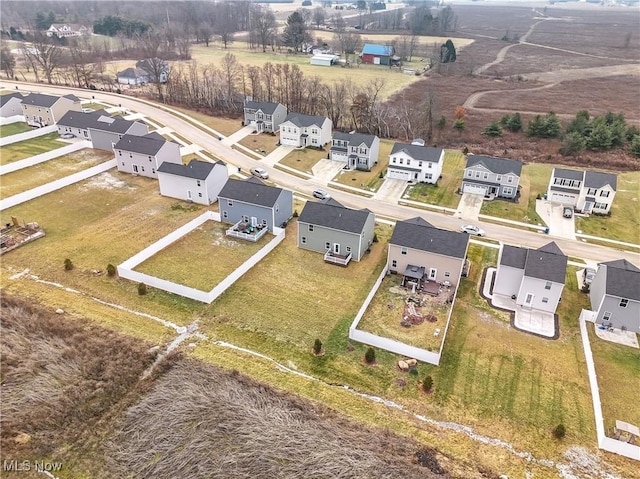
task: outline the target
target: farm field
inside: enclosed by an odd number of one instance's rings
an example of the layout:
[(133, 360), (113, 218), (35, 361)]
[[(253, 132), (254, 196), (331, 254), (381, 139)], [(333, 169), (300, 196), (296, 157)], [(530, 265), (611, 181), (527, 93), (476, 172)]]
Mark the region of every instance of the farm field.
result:
[(388, 163), (389, 155), (395, 142), (391, 140), (380, 139), (379, 152), (377, 164), (374, 165), (371, 171), (347, 170), (340, 171), (333, 181), (349, 186), (359, 187), (363, 187), (371, 191), (377, 191), (384, 181), (384, 177), (380, 179), (380, 175), (385, 173)]
[(59, 136), (57, 132), (53, 132), (36, 138), (4, 146), (0, 151), (0, 164), (2, 165), (27, 158), (65, 146), (67, 143), (60, 141)]
[(442, 173), (442, 178), (434, 185), (424, 183), (420, 183), (408, 186), (403, 195), (404, 198), (423, 203), (441, 206), (442, 207), (457, 208), (461, 197), (456, 193), (461, 186), (464, 170), (466, 163), (466, 158), (461, 152), (457, 151), (447, 150), (445, 154)]
[(5, 125), (0, 125), (0, 137), (6, 137), (25, 132), (32, 130), (26, 123), (21, 122), (17, 122)]

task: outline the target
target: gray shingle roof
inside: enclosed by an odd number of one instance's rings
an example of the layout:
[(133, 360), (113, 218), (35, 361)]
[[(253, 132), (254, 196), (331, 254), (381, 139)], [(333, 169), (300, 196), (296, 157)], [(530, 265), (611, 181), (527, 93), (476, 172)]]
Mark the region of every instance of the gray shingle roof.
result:
[(364, 143), (367, 147), (371, 147), (376, 137), (375, 135), (364, 134), (353, 132), (355, 133), (333, 132), (333, 139), (343, 140), (349, 142), (350, 146), (357, 146)]
[(582, 180), (584, 172), (575, 170), (559, 168), (554, 168), (553, 172), (552, 174), (554, 178), (560, 178), (576, 180)]
[(7, 103), (10, 99), (15, 98), (17, 98), (21, 100), (24, 98), (22, 94), (18, 92), (13, 92), (8, 94), (0, 95), (0, 106), (2, 106)]
[(500, 260), (500, 265), (512, 267), (520, 269), (524, 269), (527, 255), (527, 249), (508, 245), (504, 245), (503, 248)]
[(298, 221), (304, 223), (315, 225), (358, 234), (362, 233), (366, 222), (371, 212), (365, 209), (361, 210), (350, 209), (338, 204), (316, 202), (308, 201), (305, 205), (299, 217)]
[(50, 107), (54, 104), (59, 100), (58, 96), (49, 95), (37, 93), (31, 93), (23, 98), (23, 104), (25, 104), (43, 107)]
[(160, 173), (165, 173), (188, 178), (192, 178), (198, 180), (205, 180), (213, 170), (216, 164), (222, 164), (224, 167), (224, 163), (220, 162), (212, 163), (194, 159), (192, 159), (187, 165), (171, 163), (166, 161), (161, 164), (157, 171)]
[(565, 284), (566, 269), (568, 258), (562, 252), (554, 242), (552, 242), (536, 250), (530, 249), (527, 252), (527, 257), (524, 270), (524, 275), (530, 277), (551, 281), (562, 284)]
[(413, 159), (432, 162), (438, 162), (442, 153), (442, 148), (427, 147), (423, 146), (400, 143), (395, 143), (391, 151), (391, 155), (404, 151)]
[(640, 269), (626, 260), (617, 260), (603, 263), (600, 264), (606, 267), (606, 293), (626, 299), (630, 299), (640, 301)]
[(124, 78), (142, 78), (150, 76), (144, 69), (136, 67), (129, 67), (122, 71), (118, 72), (116, 76)]
[(521, 176), (522, 162), (518, 160), (500, 158), (477, 155), (470, 155), (467, 159), (466, 167), (468, 168), (480, 164), (486, 167), (490, 171), (497, 174), (504, 174), (513, 173), (518, 176)]
[(266, 185), (256, 178), (252, 177), (246, 180), (229, 179), (219, 194), (219, 198), (235, 200), (266, 207), (273, 207), (277, 200), (283, 190), (280, 188)]
[(263, 113), (271, 115), (274, 113), (279, 104), (280, 103), (268, 102), (246, 101), (244, 107), (250, 109), (257, 110), (261, 110)]
[(85, 112), (70, 111), (66, 112), (63, 116), (57, 123), (60, 126), (64, 126), (85, 129), (91, 129), (111, 132), (123, 134), (127, 132), (135, 122), (126, 120), (119, 116), (113, 117), (101, 109), (100, 111), (84, 113)]
[(420, 217), (397, 222), (390, 240), (390, 244), (407, 247), (414, 249), (430, 252), (442, 255), (464, 259), (467, 249), (469, 238), (469, 234), (440, 229), (435, 227)]
[(139, 136), (128, 134), (126, 134), (115, 144), (114, 149), (128, 151), (151, 156), (155, 156), (167, 141), (163, 139), (161, 140), (152, 137), (144, 136)]
[(592, 171), (585, 171), (584, 183), (585, 187), (590, 188), (601, 188), (606, 185), (610, 185), (613, 190), (616, 191), (617, 185), (617, 175), (609, 173), (605, 173)]
[(295, 125), (299, 127), (308, 127), (316, 125), (320, 128), (327, 119), (325, 116), (306, 115), (298, 113), (289, 113), (285, 119), (285, 122), (290, 121)]

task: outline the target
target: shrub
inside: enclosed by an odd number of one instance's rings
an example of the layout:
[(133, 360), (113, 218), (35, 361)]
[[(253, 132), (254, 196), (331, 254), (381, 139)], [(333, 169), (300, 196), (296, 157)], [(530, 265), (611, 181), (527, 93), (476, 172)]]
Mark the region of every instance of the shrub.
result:
[(462, 152), (464, 155), (468, 155), (469, 154), (469, 150), (468, 147), (465, 146), (462, 150)]
[(379, 176), (380, 179), (383, 179), (384, 178), (384, 174), (383, 171), (380, 171)]
[(432, 390), (433, 386), (433, 380), (431, 376), (427, 376), (423, 379), (422, 383), (422, 387), (425, 392), (429, 392)]
[(444, 129), (444, 128), (446, 125), (446, 118), (443, 116), (442, 115), (438, 121), (437, 126), (440, 129)]
[(486, 127), (485, 128), (483, 132), (484, 135), (492, 137), (497, 137), (502, 136), (503, 132), (499, 122), (495, 121), (494, 121)]
[(517, 132), (521, 130), (522, 128), (522, 122), (520, 113), (516, 112), (508, 121), (506, 124), (507, 129), (512, 132)]
[(313, 353), (317, 355), (321, 353), (322, 349), (322, 343), (319, 339), (315, 339), (313, 347)]
[(463, 119), (457, 119), (454, 123), (453, 128), (458, 131), (460, 131), (464, 130), (465, 126), (465, 120)]
[(112, 277), (116, 275), (116, 269), (114, 265), (112, 264), (108, 264), (106, 269), (109, 277)]
[(365, 355), (365, 359), (366, 363), (370, 364), (374, 363), (376, 359), (375, 354), (375, 350), (371, 347), (369, 347), (366, 352)]
[(140, 282), (138, 285), (137, 290), (138, 288), (138, 294), (142, 296), (147, 294), (147, 287), (145, 283)]
[(554, 437), (558, 439), (561, 439), (565, 437), (566, 431), (565, 427), (563, 424), (559, 424), (554, 428), (553, 433)]
[(298, 209), (294, 210), (293, 215), (293, 217), (297, 218), (299, 215), (298, 211), (296, 210)]
[(73, 265), (72, 261), (68, 258), (67, 257), (64, 261), (64, 268), (67, 272), (68, 271), (72, 270), (74, 266)]
[(377, 233), (374, 233), (372, 241), (375, 243), (377, 243), (379, 240), (377, 236)]

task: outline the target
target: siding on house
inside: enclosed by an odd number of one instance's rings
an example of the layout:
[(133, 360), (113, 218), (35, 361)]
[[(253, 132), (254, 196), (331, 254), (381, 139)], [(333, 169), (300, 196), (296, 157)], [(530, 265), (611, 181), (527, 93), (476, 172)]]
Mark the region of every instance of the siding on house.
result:
[(614, 327), (640, 333), (640, 269), (626, 260), (616, 260), (600, 264), (590, 287), (590, 294), (591, 309), (597, 313), (596, 323), (610, 325)]
[(67, 95), (60, 97), (49, 95), (35, 93), (31, 93), (23, 98), (21, 106), (25, 120), (29, 125), (40, 127), (53, 125), (70, 110), (80, 112), (82, 109), (80, 99), (72, 95)]
[(592, 171), (588, 170), (582, 171), (559, 168), (554, 168), (551, 175), (547, 192), (547, 197), (549, 201), (573, 207), (580, 212), (587, 213), (607, 214), (610, 210), (617, 190), (617, 178), (615, 174)]
[(19, 115), (23, 115), (22, 103), (23, 95), (17, 92), (13, 92), (5, 95), (0, 95), (0, 117), (6, 118)]
[(187, 165), (164, 162), (158, 167), (158, 176), (160, 191), (162, 195), (209, 206), (218, 200), (218, 196), (228, 178), (228, 170), (226, 164), (220, 161), (212, 163), (192, 159)]
[(267, 102), (246, 101), (244, 107), (244, 119), (245, 125), (251, 125), (255, 127), (258, 132), (277, 132), (281, 124), (285, 119), (287, 115), (287, 108), (283, 105), (279, 103)]
[(157, 178), (157, 169), (165, 161), (178, 164), (182, 164), (179, 145), (165, 140), (156, 138), (154, 134), (153, 133), (144, 136), (126, 135), (114, 146), (115, 159), (117, 160), (117, 169), (122, 172), (144, 176), (152, 178)]
[(297, 147), (304, 147), (311, 146), (320, 148), (331, 141), (332, 127), (332, 121), (326, 117), (306, 115), (295, 113), (289, 113), (284, 121), (280, 126), (280, 144)]
[(442, 172), (444, 157), (444, 150), (441, 148), (436, 148), (410, 144), (396, 143), (393, 147), (389, 159), (389, 163), (387, 173), (387, 178), (435, 184), (438, 180)]
[(515, 160), (483, 156), (477, 155), (470, 155), (467, 160), (467, 164), (463, 174), (463, 178), (462, 191), (466, 193), (480, 193), (486, 196), (492, 195), (509, 199), (513, 199), (517, 196), (518, 186), (522, 168), (522, 162)]
[(369, 170), (378, 162), (380, 138), (376, 136), (352, 132), (350, 133), (334, 132), (330, 152), (330, 160), (345, 162), (350, 169)]

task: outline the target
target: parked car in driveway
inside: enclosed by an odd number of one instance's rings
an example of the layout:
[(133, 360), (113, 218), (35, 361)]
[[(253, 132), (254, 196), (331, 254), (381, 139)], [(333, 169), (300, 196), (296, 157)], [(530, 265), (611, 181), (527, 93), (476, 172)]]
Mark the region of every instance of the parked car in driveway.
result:
[(252, 175), (262, 179), (268, 179), (269, 175), (267, 171), (263, 169), (258, 167), (255, 167), (250, 169), (250, 171)]
[(570, 207), (564, 207), (563, 210), (563, 217), (566, 218), (572, 218), (573, 214), (573, 209)]
[(472, 225), (462, 225), (460, 229), (461, 232), (466, 233), (471, 235), (480, 236), (480, 237), (485, 236), (485, 231), (482, 229), (476, 226)]
[(583, 272), (583, 276), (584, 284), (589, 286), (592, 282), (596, 274), (596, 270), (593, 268), (585, 268)]
[(324, 200), (330, 199), (330, 195), (327, 191), (323, 190), (313, 190), (312, 194), (313, 196), (314, 197), (319, 199)]

